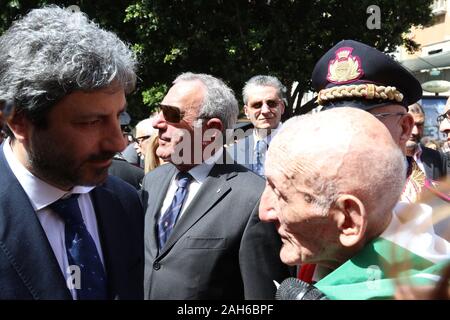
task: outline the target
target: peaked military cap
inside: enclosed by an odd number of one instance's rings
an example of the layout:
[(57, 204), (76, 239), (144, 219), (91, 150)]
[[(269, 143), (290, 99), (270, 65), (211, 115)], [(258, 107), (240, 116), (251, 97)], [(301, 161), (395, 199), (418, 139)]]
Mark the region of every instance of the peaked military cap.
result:
[(387, 55), (374, 48), (362, 43), (352, 40), (342, 40), (322, 56), (315, 66), (312, 75), (312, 85), (318, 93), (317, 102), (326, 110), (334, 107), (347, 106), (368, 110), (377, 107), (390, 104), (402, 104), (405, 108), (421, 99), (422, 95), (422, 89), (418, 80), (400, 64)]

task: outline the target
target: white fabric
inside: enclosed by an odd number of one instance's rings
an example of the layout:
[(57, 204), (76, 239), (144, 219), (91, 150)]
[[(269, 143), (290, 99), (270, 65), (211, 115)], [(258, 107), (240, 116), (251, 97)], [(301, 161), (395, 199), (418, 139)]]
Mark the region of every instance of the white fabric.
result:
[[(223, 149), (219, 149), (213, 156), (206, 161), (194, 167), (190, 170), (188, 172), (193, 178), (191, 182), (188, 187), (187, 196), (184, 202), (179, 215), (178, 219), (183, 215), (186, 209), (192, 201), (202, 185), (206, 179), (209, 173), (216, 162), (222, 157), (223, 153)], [(162, 217), (167, 210), (171, 203), (177, 189), (177, 185), (175, 179), (176, 173), (172, 178), (160, 211), (160, 217)]]
[(260, 137), (255, 129), (253, 131), (254, 144), (253, 148), (255, 152), (256, 150), (257, 141), (262, 140), (269, 146), (270, 146), (270, 143), (273, 138), (279, 131), (282, 127), (282, 123), (281, 121), (275, 129), (271, 130), (271, 133), (263, 138)]
[(418, 144), (416, 149), (413, 155), (413, 159), (414, 159), (418, 166), (424, 174), (426, 173), (425, 170), (423, 162), (421, 160), (422, 149), (420, 145), (421, 144)]
[(432, 216), (432, 209), (429, 205), (417, 203), (413, 204), (405, 202), (398, 202), (393, 211), (392, 219), (388, 227), (379, 237), (389, 240), (417, 255), (435, 263), (450, 259), (450, 243), (436, 234), (433, 227)]

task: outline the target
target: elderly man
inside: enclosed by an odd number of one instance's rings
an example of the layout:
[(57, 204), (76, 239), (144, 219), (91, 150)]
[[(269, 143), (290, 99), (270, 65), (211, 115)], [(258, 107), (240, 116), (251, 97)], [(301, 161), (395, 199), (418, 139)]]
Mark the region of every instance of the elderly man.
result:
[[(391, 271), (404, 259), (414, 271), (430, 268), (450, 257), (450, 244), (436, 235), (429, 225), (426, 230), (414, 230), (413, 226), (424, 217), (411, 215), (397, 208), (393, 210), (403, 189), (406, 168), (402, 153), (394, 142), (385, 126), (369, 113), (351, 108), (339, 108), (319, 113), (290, 119), (272, 142), (266, 162), (267, 184), (261, 199), (259, 213), (261, 220), (275, 223), (283, 243), (280, 253), (281, 260), (288, 265), (317, 264), (315, 278), (317, 287), (331, 299), (389, 298), (393, 296), (392, 280), (388, 280)], [(383, 152), (378, 152), (379, 145), (383, 145)], [(415, 260), (409, 261), (413, 255)], [(429, 218), (429, 212), (424, 213)]]
[(273, 280), (280, 281), (289, 275), (288, 267), (282, 264), (278, 256), (281, 243), (273, 225), (262, 223), (258, 217), (259, 200), (264, 186), (264, 180), (242, 166), (232, 163), (223, 150), (223, 132), (234, 127), (238, 112), (238, 105), (233, 93), (221, 80), (205, 74), (184, 73), (176, 78), (160, 106), (162, 110), (153, 123), (159, 134), (159, 145), (156, 152), (159, 157), (169, 163), (158, 167), (146, 175), (143, 184), (143, 203), (146, 210), (145, 223), (145, 277), (144, 290), (146, 299), (274, 299), (275, 290)]
[(257, 75), (248, 80), (243, 89), (244, 111), (247, 117), (252, 123), (254, 127), (252, 134), (244, 138), (238, 140), (233, 150), (236, 161), (261, 176), (264, 176), (264, 167), (265, 155), (268, 147), (277, 130), (281, 128), (281, 117), (285, 110), (286, 104), (286, 88), (276, 77), (265, 75)]
[(16, 107), (13, 117), (7, 121), (10, 137), (3, 143), (0, 153), (0, 299), (140, 299), (143, 295), (143, 216), (138, 194), (132, 187), (118, 179), (108, 176), (108, 168), (115, 153), (124, 149), (125, 144), (118, 120), (126, 105), (125, 94), (133, 90), (135, 83), (135, 61), (131, 50), (114, 34), (101, 29), (80, 12), (75, 13), (53, 6), (34, 10), (13, 24), (0, 38), (0, 101), (11, 101)]
[(425, 119), (425, 114), (423, 108), (418, 102), (409, 106), (408, 111), (413, 117), (414, 121), (414, 125), (409, 139), (406, 143), (406, 150), (407, 156), (412, 158), (414, 167), (411, 174), (416, 174), (418, 179), (422, 180), (426, 178), (436, 181), (446, 177), (447, 173), (447, 168), (444, 156), (441, 152), (423, 146), (420, 142), (423, 136)]

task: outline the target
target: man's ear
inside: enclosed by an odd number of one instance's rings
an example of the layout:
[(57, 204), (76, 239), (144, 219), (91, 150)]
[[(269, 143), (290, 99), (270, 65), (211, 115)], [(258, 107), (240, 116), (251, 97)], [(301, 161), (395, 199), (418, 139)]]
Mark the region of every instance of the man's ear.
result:
[(244, 109), (245, 116), (246, 114), (247, 119), (249, 119), (248, 110), (247, 104), (246, 106), (245, 104), (243, 109)]
[(212, 118), (208, 120), (206, 124), (206, 128), (207, 130), (214, 129), (216, 132), (211, 136), (216, 138), (217, 134), (221, 135), (224, 127), (221, 120), (217, 118)]
[(411, 135), (413, 128), (415, 124), (413, 116), (411, 114), (407, 113), (400, 121), (400, 125), (402, 129), (402, 131), (400, 137), (400, 144), (404, 146), (409, 139)]
[(335, 204), (335, 208), (336, 212), (335, 217), (339, 231), (339, 239), (342, 245), (346, 247), (351, 247), (360, 243), (364, 238), (367, 226), (367, 217), (364, 205), (358, 198), (352, 195), (346, 195), (340, 195)]
[(15, 112), (13, 116), (7, 123), (7, 124), (11, 131), (14, 135), (16, 140), (21, 142), (26, 141), (29, 139), (29, 131), (31, 124), (31, 123), (26, 117), (23, 112)]
[(283, 100), (281, 100), (280, 109), (281, 113), (279, 114), (283, 115), (285, 111), (285, 104)]

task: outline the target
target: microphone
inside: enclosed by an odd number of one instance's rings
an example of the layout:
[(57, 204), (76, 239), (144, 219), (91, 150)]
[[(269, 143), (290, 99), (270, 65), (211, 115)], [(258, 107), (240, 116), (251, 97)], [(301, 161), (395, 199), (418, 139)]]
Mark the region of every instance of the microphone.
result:
[(276, 293), (275, 298), (277, 300), (330, 300), (322, 292), (312, 285), (296, 278), (291, 277), (284, 280), (279, 286)]

